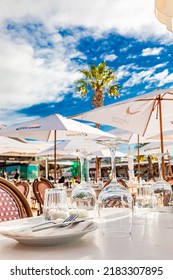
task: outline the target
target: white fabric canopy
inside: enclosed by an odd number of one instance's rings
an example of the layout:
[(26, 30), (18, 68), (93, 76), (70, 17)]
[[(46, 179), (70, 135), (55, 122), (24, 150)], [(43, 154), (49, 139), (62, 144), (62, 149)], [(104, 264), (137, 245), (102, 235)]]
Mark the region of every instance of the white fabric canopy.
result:
[(112, 135), (116, 136), (117, 140), (122, 141), (127, 141), (128, 144), (137, 144), (138, 142), (138, 135), (139, 137), (139, 143), (145, 143), (154, 141), (154, 142), (156, 141), (149, 138), (146, 138), (135, 133), (133, 133), (127, 130), (119, 129), (121, 128), (115, 128), (117, 129), (109, 130), (109, 133), (114, 134)]
[(35, 139), (43, 141), (54, 141), (54, 131), (58, 131), (57, 132), (56, 140), (80, 139), (93, 139), (99, 137), (114, 137), (101, 130), (82, 123), (77, 121), (71, 120), (57, 114), (27, 122), (18, 124), (8, 127), (4, 128), (0, 130), (0, 136), (11, 136), (15, 137), (24, 138)]
[(71, 120), (57, 114), (27, 122), (14, 125), (10, 127), (0, 129), (0, 136), (10, 136), (14, 137), (34, 139), (44, 141), (54, 141), (54, 179), (56, 183), (56, 140), (79, 139), (93, 139), (101, 137), (101, 139), (106, 138), (114, 138), (114, 136), (105, 132), (101, 130), (82, 123), (77, 121)]
[[(121, 102), (117, 102), (113, 104), (95, 109), (73, 117), (76, 119), (92, 121), (93, 122), (117, 127), (123, 129), (127, 130), (145, 137), (145, 138), (149, 138), (159, 133), (160, 135), (161, 149), (161, 153), (164, 153), (163, 136), (163, 131), (173, 130), (173, 119), (172, 115), (173, 101), (173, 88), (167, 88), (169, 89), (156, 90), (150, 93), (146, 94), (130, 99)], [(164, 178), (164, 159), (162, 156), (162, 173)]]
[[(66, 140), (62, 142), (57, 144), (56, 149), (57, 153), (59, 154), (72, 153), (77, 151), (77, 150), (81, 152), (89, 152), (96, 151), (103, 148), (103, 146), (95, 142), (97, 141), (87, 140), (76, 140), (78, 139), (74, 140), (74, 139), (72, 140)], [(47, 149), (37, 154), (37, 156), (49, 155), (53, 155), (54, 151), (54, 147), (52, 146)]]
[[(163, 133), (163, 137), (164, 141), (173, 141), (173, 130), (167, 130), (169, 131), (164, 131)], [(161, 135), (157, 134), (155, 135), (150, 138), (152, 141), (156, 141), (156, 138), (158, 140), (160, 136)]]
[[(106, 157), (110, 157), (110, 154), (109, 149), (104, 148), (104, 146), (100, 144), (93, 140), (84, 140), (80, 139), (82, 140), (65, 140), (64, 142), (57, 144), (57, 153), (60, 154), (73, 153), (77, 151), (83, 153), (90, 153), (90, 156)], [(49, 148), (38, 153), (37, 156), (50, 156), (54, 154), (54, 148), (53, 146), (49, 147)], [(117, 157), (125, 156), (125, 153), (123, 153), (119, 151), (117, 151)]]
[(172, 32), (173, 32), (173, 1), (171, 0), (155, 0), (155, 13), (156, 17), (161, 23), (165, 24), (168, 30)]
[(158, 100), (161, 99), (162, 113), (162, 118), (163, 126), (164, 130), (168, 130), (173, 129), (173, 119), (172, 115), (173, 101), (173, 88), (162, 90), (156, 90), (148, 94), (146, 94), (120, 102), (113, 103), (113, 104), (95, 109), (73, 117), (74, 118), (80, 120), (86, 120), (91, 121), (97, 123), (108, 125), (120, 128), (138, 134), (147, 138), (156, 134), (160, 133), (160, 125), (158, 111)]
[(9, 138), (4, 136), (5, 137), (1, 136), (3, 137), (0, 137), (0, 154), (3, 155), (23, 155), (30, 154), (34, 155), (34, 154), (39, 152), (46, 148), (46, 145), (42, 144), (32, 143), (26, 143)]
[[(146, 144), (146, 145), (140, 148), (140, 154), (143, 155), (152, 155), (160, 153), (160, 142), (154, 142), (152, 143)], [(173, 151), (173, 142), (169, 142), (165, 143), (165, 150), (169, 152)], [(137, 152), (135, 149), (133, 152), (133, 155), (136, 155), (137, 153)]]

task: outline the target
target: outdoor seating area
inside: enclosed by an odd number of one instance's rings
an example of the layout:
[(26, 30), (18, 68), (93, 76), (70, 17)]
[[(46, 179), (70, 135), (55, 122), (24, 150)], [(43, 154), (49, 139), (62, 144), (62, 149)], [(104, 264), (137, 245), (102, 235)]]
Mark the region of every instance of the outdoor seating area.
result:
[[(165, 0), (146, 1), (106, 1), (92, 0), (92, 5), (87, 1), (45, 1), (17, 1), (7, 0), (0, 4), (0, 19), (1, 25), (0, 44), (2, 48), (0, 69), (1, 77), (0, 89), (1, 95), (0, 128), (0, 260), (14, 260), (8, 268), (8, 276), (53, 276), (86, 277), (93, 276), (93, 280), (100, 275), (147, 277), (163, 276), (166, 280), (166, 269), (162, 263), (150, 262), (150, 260), (173, 260), (172, 234), (173, 230), (173, 68), (172, 59), (173, 1)], [(75, 262), (76, 268), (69, 266), (69, 260), (80, 260), (84, 263)], [(95, 267), (93, 275), (87, 275), (89, 264)], [(98, 266), (91, 260), (103, 260)], [(65, 264), (66, 275), (60, 267)], [(36, 263), (18, 263), (31, 260)], [(131, 264), (128, 260), (137, 260)], [(73, 273), (67, 273), (74, 268)], [(78, 275), (74, 271), (81, 271)], [(38, 270), (42, 272), (37, 275)]]
[[(53, 144), (34, 155), (28, 166), (10, 164), (10, 158), (3, 167), (3, 174), (4, 178), (0, 177), (0, 207), (1, 219), (0, 228), (1, 240), (7, 239), (7, 244), (16, 242), (20, 245), (26, 245), (32, 248), (39, 247), (51, 247), (69, 244), (68, 246), (75, 246), (74, 241), (90, 240), (91, 236), (95, 242), (100, 242), (110, 236), (116, 242), (117, 238), (127, 238), (128, 242), (135, 242), (136, 238), (135, 234), (139, 234), (142, 229), (142, 221), (148, 224), (150, 215), (155, 219), (162, 219), (163, 214), (170, 216), (167, 226), (164, 222), (165, 234), (169, 237), (169, 229), (171, 225), (173, 208), (171, 156), (166, 153), (155, 153), (155, 149), (158, 149), (158, 144), (151, 147), (152, 142), (139, 149), (138, 141), (138, 157), (134, 149), (133, 153), (129, 148), (131, 144), (130, 140), (132, 133), (135, 143), (135, 133), (119, 129), (107, 132), (82, 124), (75, 120), (68, 119), (59, 115), (53, 115), (36, 121), (41, 123), (37, 133), (32, 127), (29, 132), (30, 137), (37, 140), (42, 140), (49, 136)], [(18, 137), (28, 136), (28, 132), (20, 130), (16, 133), (18, 124), (11, 127), (3, 128), (0, 132), (0, 137)], [(81, 132), (76, 134), (76, 141), (73, 132), (71, 140), (66, 140), (66, 132), (70, 133), (76, 130)], [(47, 129), (47, 123), (50, 118), (58, 130)], [(64, 224), (64, 236), (60, 229), (55, 231), (54, 227), (61, 227), (57, 223)], [(35, 120), (20, 125), (21, 128), (29, 125), (34, 127)], [(146, 239), (152, 249), (152, 236), (146, 235)], [(140, 159), (140, 153), (146, 155), (145, 166)], [(143, 256), (138, 251), (139, 259), (148, 258), (146, 251)], [(119, 151), (121, 145), (126, 146), (126, 154)], [(34, 167), (34, 178), (28, 177), (31, 171)], [(8, 171), (13, 169), (13, 177), (8, 176)], [(26, 220), (26, 231), (21, 229)], [(19, 229), (13, 229), (13, 224), (16, 228), (17, 219)], [(151, 159), (152, 153), (155, 160), (154, 164)], [(66, 220), (69, 216), (70, 222), (66, 225)], [(35, 234), (34, 227), (38, 225), (38, 229)], [(80, 134), (83, 129), (88, 134)], [(72, 214), (77, 221), (71, 220)], [(43, 157), (47, 158), (43, 166)], [(42, 224), (49, 226), (42, 229)], [(126, 256), (125, 250), (121, 258)], [(172, 149), (169, 142), (169, 152)], [(139, 223), (138, 228), (134, 223)], [(64, 258), (68, 257), (65, 252)], [(4, 247), (4, 242), (0, 244)], [(68, 165), (64, 164), (67, 160)], [(63, 165), (61, 163), (63, 156)], [(168, 258), (170, 257), (168, 249)]]
[[(138, 145), (138, 157), (136, 151), (132, 152), (129, 148), (131, 144), (128, 139), (133, 134), (134, 139), (137, 139), (134, 132), (122, 130), (105, 132), (101, 130), (79, 122), (59, 115), (53, 115), (36, 121), (42, 125), (38, 128), (38, 132), (31, 128), (29, 132), (30, 137), (37, 140), (42, 140), (49, 136), (53, 145), (39, 152), (32, 157), (32, 166), (20, 166), (20, 162), (15, 166), (12, 162), (12, 168), (9, 163), (3, 164), (3, 174), (4, 178), (0, 177), (0, 215), (1, 219), (0, 228), (0, 241), (6, 239), (8, 244), (15, 244), (14, 242), (32, 247), (34, 253), (35, 247), (49, 247), (71, 244), (67, 246), (75, 246), (74, 241), (83, 242), (93, 238), (94, 242), (100, 242), (110, 236), (116, 242), (117, 238), (127, 238), (127, 249), (132, 241), (134, 248), (134, 253), (131, 258), (135, 255), (135, 246), (136, 234), (140, 235), (143, 226), (142, 221), (148, 224), (150, 215), (155, 219), (162, 219), (163, 214), (170, 218), (167, 226), (164, 222), (165, 235), (169, 237), (169, 229), (171, 225), (173, 208), (172, 203), (173, 199), (172, 190), (172, 175), (171, 156), (167, 159), (167, 153), (155, 153), (157, 147), (152, 147), (153, 151), (147, 147), (155, 142), (148, 143), (140, 150)], [(35, 120), (20, 125), (21, 129), (16, 132), (19, 125), (3, 128), (0, 132), (0, 137), (18, 137), (28, 137), (28, 132), (22, 131), (22, 127), (31, 126), (35, 127)], [(144, 166), (140, 160), (140, 153), (148, 158)], [(146, 235), (146, 239), (152, 249), (152, 236)], [(10, 168), (16, 169), (13, 173), (14, 178), (7, 176)], [(55, 227), (63, 227), (57, 224), (63, 224), (65, 236), (60, 229), (55, 231)], [(31, 179), (28, 175), (33, 167), (35, 178)], [(143, 256), (138, 252), (140, 259), (148, 258), (146, 251)], [(73, 133), (70, 140), (66, 140), (66, 133)], [(122, 143), (127, 152), (119, 152)], [(154, 155), (155, 163), (153, 164), (149, 155)], [(47, 126), (47, 120), (52, 121), (48, 130)], [(21, 228), (26, 220), (26, 230)], [(76, 221), (71, 220), (71, 214), (75, 217)], [(16, 225), (17, 219), (19, 228), (13, 229)], [(34, 227), (38, 225), (38, 229), (35, 234)], [(83, 129), (88, 134), (80, 134)], [(123, 169), (119, 168), (123, 159)], [(73, 131), (77, 132), (75, 141)], [(51, 129), (52, 122), (56, 130)], [(66, 220), (69, 216), (69, 222), (66, 226)], [(125, 259), (126, 251), (121, 256)], [(42, 157), (46, 157), (44, 165)], [(169, 250), (166, 258), (170, 258)], [(42, 224), (48, 226), (42, 229)], [(68, 161), (68, 167), (64, 164)], [(0, 246), (6, 244), (0, 242)], [(137, 221), (139, 226), (134, 225)], [(64, 258), (68, 257), (65, 252)], [(63, 157), (63, 164), (60, 163)], [(95, 252), (91, 252), (95, 257)], [(157, 256), (153, 252), (153, 257)], [(110, 254), (110, 258), (114, 256)], [(99, 257), (104, 258), (105, 255)]]

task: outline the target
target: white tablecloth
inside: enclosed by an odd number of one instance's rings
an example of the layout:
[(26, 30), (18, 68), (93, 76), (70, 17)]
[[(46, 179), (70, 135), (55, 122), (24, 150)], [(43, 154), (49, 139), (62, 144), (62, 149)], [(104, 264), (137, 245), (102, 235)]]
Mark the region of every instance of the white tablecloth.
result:
[(5, 260), (13, 259), (14, 260), (44, 259), (65, 260), (87, 259), (88, 260), (120, 260), (124, 259), (129, 260), (138, 259), (136, 260), (149, 259), (153, 259), (157, 260), (161, 259), (166, 260), (173, 260), (173, 213), (167, 212), (142, 211), (135, 214), (133, 224), (132, 235), (128, 237), (119, 237), (115, 238), (102, 236), (99, 229), (86, 235), (76, 242), (71, 244), (49, 247), (33, 247), (21, 245), (14, 240), (0, 236), (0, 259)]

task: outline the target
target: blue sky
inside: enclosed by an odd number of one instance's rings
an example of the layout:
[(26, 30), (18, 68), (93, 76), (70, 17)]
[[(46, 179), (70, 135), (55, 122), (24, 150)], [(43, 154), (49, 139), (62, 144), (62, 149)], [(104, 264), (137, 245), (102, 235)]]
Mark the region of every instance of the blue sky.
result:
[(81, 77), (79, 70), (85, 68), (92, 63), (97, 64), (105, 60), (108, 66), (117, 70), (118, 83), (122, 86), (119, 99), (105, 99), (105, 105), (152, 91), (159, 88), (172, 87), (173, 79), (173, 66), (172, 62), (173, 34), (166, 29), (156, 18), (154, 14), (154, 0), (147, 1), (143, 0), (70, 0), (0, 0), (0, 91), (1, 99), (0, 122), (9, 125), (57, 113), (68, 116), (83, 112), (91, 109), (91, 94), (85, 100), (76, 94), (75, 87), (75, 81)]

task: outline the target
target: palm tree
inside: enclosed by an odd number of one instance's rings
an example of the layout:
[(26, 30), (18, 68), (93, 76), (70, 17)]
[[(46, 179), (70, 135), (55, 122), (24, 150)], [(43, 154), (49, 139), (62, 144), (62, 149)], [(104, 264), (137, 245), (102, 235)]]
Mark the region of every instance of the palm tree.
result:
[(102, 62), (97, 66), (93, 64), (89, 66), (89, 70), (85, 69), (79, 71), (83, 74), (84, 78), (77, 81), (76, 84), (76, 88), (78, 93), (83, 97), (84, 97), (90, 92), (88, 91), (92, 91), (94, 92), (91, 103), (92, 107), (96, 108), (101, 107), (104, 105), (104, 100), (105, 94), (106, 92), (109, 97), (114, 97), (119, 96), (119, 92), (118, 91), (121, 87), (121, 86), (115, 83), (113, 83), (117, 78), (115, 74), (116, 71), (106, 66), (106, 62)]
[[(79, 94), (83, 97), (84, 97), (91, 91), (94, 93), (92, 99), (91, 103), (92, 107), (96, 108), (101, 107), (104, 105), (104, 99), (106, 90), (109, 97), (114, 97), (119, 96), (119, 92), (118, 91), (121, 86), (115, 83), (113, 83), (117, 78), (115, 74), (116, 71), (106, 66), (106, 62), (102, 62), (97, 66), (93, 64), (89, 66), (89, 70), (86, 69), (80, 70), (84, 77), (76, 82), (76, 89)], [(99, 160), (100, 159), (96, 158), (96, 181), (97, 181), (99, 165)], [(100, 124), (96, 124), (96, 128), (100, 128)]]

